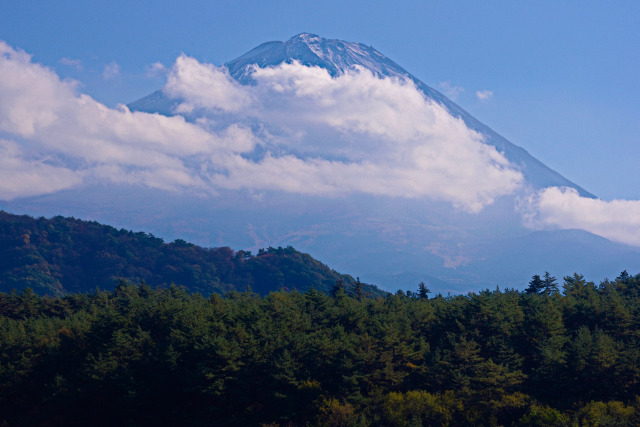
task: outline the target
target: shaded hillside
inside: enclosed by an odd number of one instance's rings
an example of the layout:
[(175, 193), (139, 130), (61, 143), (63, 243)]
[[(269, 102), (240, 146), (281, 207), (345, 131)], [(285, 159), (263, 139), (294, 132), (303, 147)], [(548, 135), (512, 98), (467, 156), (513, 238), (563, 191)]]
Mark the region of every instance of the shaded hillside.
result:
[[(206, 295), (234, 290), (245, 290), (248, 286), (262, 295), (281, 288), (305, 290), (312, 287), (328, 293), (340, 279), (350, 290), (356, 282), (351, 276), (340, 274), (310, 256), (291, 247), (262, 249), (255, 255), (245, 251), (234, 251), (228, 247), (204, 248), (178, 239), (170, 244), (150, 234), (115, 228), (97, 223), (59, 216), (49, 219), (13, 215), (0, 210), (0, 290), (4, 292), (32, 287), (37, 294), (58, 295), (112, 288), (122, 279), (138, 282), (144, 281), (151, 286), (165, 286), (175, 283)], [(375, 294), (381, 293), (377, 288), (365, 286), (366, 290)]]

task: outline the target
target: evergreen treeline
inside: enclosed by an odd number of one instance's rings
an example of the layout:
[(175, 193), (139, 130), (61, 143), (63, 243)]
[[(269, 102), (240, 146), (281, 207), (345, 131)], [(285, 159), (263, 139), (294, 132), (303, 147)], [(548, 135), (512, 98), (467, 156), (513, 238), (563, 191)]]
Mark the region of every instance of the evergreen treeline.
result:
[(113, 291), (40, 298), (29, 289), (0, 296), (0, 425), (174, 425), (388, 425), (392, 426), (481, 425), (587, 425), (640, 425), (640, 277), (623, 273), (615, 280), (595, 285), (577, 274), (565, 278), (561, 288), (551, 275), (535, 279), (526, 292), (499, 289), (461, 296), (426, 298), (426, 291), (372, 298), (349, 296), (338, 285), (331, 296), (312, 288), (304, 292), (274, 292), (262, 297), (249, 292), (204, 297), (173, 286), (162, 290), (122, 283)]
[[(255, 256), (246, 251), (234, 251), (227, 247), (207, 249), (179, 240), (167, 244), (161, 239), (143, 232), (134, 232), (86, 221), (58, 216), (50, 219), (13, 215), (0, 210), (0, 291), (9, 292), (13, 289), (20, 290), (30, 286), (38, 295), (62, 295), (69, 293), (89, 292), (98, 289), (112, 290), (122, 278), (137, 283), (144, 282), (154, 287), (174, 283), (186, 286), (189, 290), (207, 295), (214, 292), (242, 291), (249, 288), (262, 295), (284, 288), (305, 291), (312, 285), (325, 292), (329, 292), (335, 282), (341, 280), (350, 291), (357, 285), (351, 276), (339, 274), (313, 258), (290, 247), (261, 249)], [(378, 295), (384, 293), (372, 285), (363, 285), (366, 292)]]

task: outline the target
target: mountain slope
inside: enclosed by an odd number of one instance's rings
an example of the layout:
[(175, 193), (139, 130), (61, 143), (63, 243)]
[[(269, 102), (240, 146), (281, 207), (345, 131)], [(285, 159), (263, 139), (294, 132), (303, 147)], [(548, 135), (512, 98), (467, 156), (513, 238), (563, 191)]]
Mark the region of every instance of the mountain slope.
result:
[[(165, 286), (174, 283), (205, 295), (236, 290), (245, 290), (249, 287), (262, 295), (282, 288), (305, 290), (312, 287), (328, 293), (338, 280), (342, 280), (348, 290), (356, 283), (351, 276), (339, 274), (313, 258), (290, 247), (261, 249), (255, 256), (245, 251), (236, 252), (226, 247), (206, 249), (180, 240), (168, 243), (150, 234), (131, 231), (60, 216), (49, 219), (12, 215), (0, 210), (0, 292), (6, 292), (31, 287), (39, 294), (60, 295), (71, 292), (89, 292), (97, 289), (111, 289), (122, 279), (137, 282), (143, 281), (152, 286)], [(375, 294), (381, 294), (375, 287), (365, 284), (365, 291)]]

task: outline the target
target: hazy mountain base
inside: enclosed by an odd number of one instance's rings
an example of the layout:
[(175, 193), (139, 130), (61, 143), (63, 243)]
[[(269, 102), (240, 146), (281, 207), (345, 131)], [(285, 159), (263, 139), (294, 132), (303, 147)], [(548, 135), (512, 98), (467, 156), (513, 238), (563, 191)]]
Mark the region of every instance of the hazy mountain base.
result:
[(0, 203), (0, 208), (13, 212), (42, 216), (64, 215), (94, 220), (124, 228), (142, 230), (170, 241), (179, 238), (207, 247), (228, 246), (255, 252), (264, 247), (293, 246), (316, 257), (339, 271), (348, 273), (387, 290), (410, 289), (423, 280), (435, 291), (461, 293), (495, 286), (524, 288), (528, 277), (537, 272), (547, 270), (558, 276), (569, 272), (582, 271), (589, 280), (614, 276), (623, 269), (640, 270), (640, 250), (610, 241), (580, 230), (531, 231), (523, 227), (510, 198), (500, 199), (477, 215), (456, 211), (446, 204), (432, 201), (352, 195), (348, 197), (327, 198), (267, 192), (223, 192), (216, 196), (200, 197), (130, 186), (92, 186), (51, 195)]

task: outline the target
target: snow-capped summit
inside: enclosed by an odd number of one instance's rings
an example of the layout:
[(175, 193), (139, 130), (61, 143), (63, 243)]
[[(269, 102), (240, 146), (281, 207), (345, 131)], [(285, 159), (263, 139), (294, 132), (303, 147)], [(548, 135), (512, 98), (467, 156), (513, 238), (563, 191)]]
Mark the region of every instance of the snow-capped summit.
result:
[(333, 77), (357, 66), (364, 67), (379, 77), (411, 77), (408, 72), (372, 47), (356, 42), (350, 42), (334, 39), (325, 39), (313, 34), (301, 33), (284, 42), (277, 41), (264, 43), (236, 59), (225, 64), (234, 78), (245, 85), (252, 82), (250, 73), (252, 64), (261, 67), (275, 66), (285, 62), (297, 61), (306, 66), (316, 66), (325, 68)]

